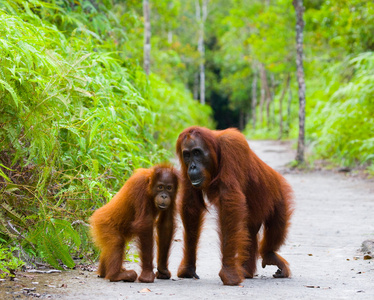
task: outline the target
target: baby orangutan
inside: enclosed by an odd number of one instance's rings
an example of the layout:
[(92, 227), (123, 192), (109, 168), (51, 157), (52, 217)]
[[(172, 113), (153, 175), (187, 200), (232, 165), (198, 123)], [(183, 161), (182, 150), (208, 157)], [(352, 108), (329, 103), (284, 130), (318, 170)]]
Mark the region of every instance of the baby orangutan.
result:
[[(122, 267), (125, 246), (134, 237), (139, 237), (139, 248), (142, 270), (138, 280), (149, 283), (154, 281), (155, 275), (159, 279), (169, 279), (171, 275), (168, 269), (168, 260), (170, 247), (175, 229), (175, 211), (176, 205), (175, 200), (178, 187), (178, 173), (171, 165), (157, 165), (149, 169), (138, 169), (128, 180), (120, 190), (107, 204), (95, 211), (90, 219), (92, 235), (96, 244), (101, 250), (98, 275), (112, 281), (123, 281), (134, 282), (137, 278), (137, 273), (133, 270), (127, 270)], [(157, 230), (157, 243), (158, 247), (157, 262), (157, 268), (158, 272), (154, 275), (153, 268), (154, 226)]]

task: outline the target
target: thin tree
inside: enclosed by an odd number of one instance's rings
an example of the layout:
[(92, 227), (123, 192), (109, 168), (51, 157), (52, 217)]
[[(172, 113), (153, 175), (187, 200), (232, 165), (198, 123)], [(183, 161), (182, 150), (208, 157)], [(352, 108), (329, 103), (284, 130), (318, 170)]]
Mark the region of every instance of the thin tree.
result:
[(270, 118), (270, 110), (271, 96), (268, 81), (265, 67), (263, 63), (261, 63), (260, 66), (261, 87), (261, 91), (260, 110), (260, 122), (262, 125), (263, 111), (263, 106), (266, 101), (266, 112), (267, 120), (266, 118), (267, 128), (269, 131), (270, 127), (270, 122), (269, 124)]
[[(275, 81), (274, 74), (272, 73), (270, 73), (270, 79), (271, 85), (269, 88), (269, 93), (270, 97), (269, 102), (269, 107), (271, 104), (273, 109), (270, 112), (271, 126), (274, 127), (275, 125), (275, 111), (274, 98), (275, 92), (277, 85)], [(272, 104), (273, 102), (273, 106)]]
[(291, 74), (290, 76), (290, 80), (288, 86), (288, 91), (289, 93), (287, 107), (287, 127), (286, 132), (288, 137), (290, 132), (291, 116), (291, 112), (292, 96), (292, 90), (290, 84), (291, 78)]
[(239, 111), (239, 129), (241, 132), (244, 128), (245, 120), (245, 116), (242, 108), (240, 108)]
[(305, 92), (306, 88), (305, 84), (303, 64), (303, 30), (304, 26), (303, 15), (304, 11), (303, 0), (293, 0), (293, 5), (295, 9), (296, 15), (296, 49), (297, 51), (296, 56), (297, 74), (299, 102), (299, 130), (298, 145), (296, 157), (296, 160), (299, 164), (304, 162), (305, 142), (305, 103), (306, 105)]
[(198, 99), (199, 93), (199, 74), (196, 72), (194, 75), (193, 92), (193, 97), (196, 101)]
[(205, 104), (205, 54), (204, 37), (204, 33), (205, 23), (207, 16), (207, 10), (208, 0), (202, 0), (202, 2), (200, 5), (200, 0), (195, 0), (196, 8), (196, 18), (199, 25), (199, 30), (198, 49), (200, 56), (200, 68), (199, 66), (200, 72), (200, 102), (201, 104)]
[(151, 45), (150, 41), (151, 37), (151, 32), (150, 13), (150, 9), (149, 0), (143, 0), (143, 6), (144, 26), (144, 46), (143, 50), (144, 60), (144, 69), (147, 76), (149, 76), (150, 70), (150, 57)]
[(253, 68), (254, 72), (253, 72), (252, 91), (252, 100), (251, 104), (252, 116), (252, 124), (254, 130), (256, 127), (256, 115), (257, 97), (257, 73), (255, 65)]
[(259, 65), (260, 76), (261, 84), (260, 94), (259, 113), (259, 118), (260, 126), (262, 126), (263, 120), (263, 106), (265, 102), (266, 94), (266, 90), (265, 85), (266, 75), (264, 66), (261, 62)]
[(288, 72), (286, 79), (285, 87), (284, 88), (282, 92), (281, 96), (279, 100), (279, 118), (280, 126), (279, 139), (282, 139), (283, 133), (283, 100), (285, 96), (287, 89), (288, 91), (290, 80), (290, 75)]

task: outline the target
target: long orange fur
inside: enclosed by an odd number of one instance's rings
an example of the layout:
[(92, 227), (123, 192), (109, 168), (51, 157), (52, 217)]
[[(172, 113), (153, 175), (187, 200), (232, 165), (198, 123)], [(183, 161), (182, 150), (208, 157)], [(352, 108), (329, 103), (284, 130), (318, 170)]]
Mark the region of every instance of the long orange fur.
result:
[[(182, 183), (183, 191), (181, 210), (181, 214), (184, 227), (184, 256), (178, 271), (178, 277), (198, 277), (196, 273), (196, 262), (197, 244), (200, 236), (204, 213), (206, 209), (203, 197), (203, 191), (218, 210), (222, 258), (222, 268), (220, 272), (220, 277), (225, 285), (238, 285), (244, 278), (252, 278), (256, 270), (256, 261), (258, 253), (263, 257), (262, 265), (276, 265), (279, 269), (273, 277), (290, 277), (290, 271), (286, 260), (276, 253), (285, 240), (290, 222), (290, 218), (293, 210), (292, 189), (283, 176), (278, 173), (265, 163), (251, 150), (245, 137), (236, 129), (230, 129), (219, 131), (210, 130), (206, 128), (194, 126), (186, 129), (179, 136), (176, 148), (182, 167)], [(204, 171), (205, 177), (210, 179), (209, 185), (199, 189), (194, 188), (189, 180), (187, 173), (187, 167), (183, 162), (181, 147), (183, 141), (197, 137), (202, 140), (205, 147), (208, 147), (213, 165)], [(262, 225), (264, 229), (264, 235), (258, 250), (258, 232)]]
[[(155, 276), (153, 272), (153, 255), (154, 241), (153, 234), (155, 226), (157, 228), (158, 262), (158, 270), (157, 277), (163, 279), (171, 278), (168, 269), (168, 258), (172, 239), (175, 229), (175, 200), (178, 187), (178, 173), (171, 165), (158, 165), (150, 169), (138, 169), (128, 180), (116, 195), (105, 205), (94, 212), (90, 219), (92, 236), (96, 245), (100, 248), (101, 252), (98, 272), (100, 277), (104, 277), (112, 281), (135, 281), (137, 277), (136, 272), (122, 267), (125, 245), (132, 239), (137, 236), (139, 240), (140, 257), (142, 264), (142, 272), (139, 278), (140, 282), (153, 282)], [(157, 176), (163, 173), (171, 173), (175, 189), (173, 193), (170, 206), (164, 211), (159, 211), (155, 205), (154, 200), (155, 196), (153, 190)]]

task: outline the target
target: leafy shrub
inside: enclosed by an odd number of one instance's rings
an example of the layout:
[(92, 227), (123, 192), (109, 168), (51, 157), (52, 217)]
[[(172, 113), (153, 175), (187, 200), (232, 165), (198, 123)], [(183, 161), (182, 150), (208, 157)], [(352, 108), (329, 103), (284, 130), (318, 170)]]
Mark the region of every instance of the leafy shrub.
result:
[(324, 75), (329, 85), (324, 91), (318, 90), (311, 96), (315, 98), (315, 104), (313, 109), (310, 114), (308, 132), (313, 141), (315, 151), (317, 156), (323, 158), (331, 158), (340, 165), (351, 166), (357, 163), (368, 166), (373, 165), (374, 157), (374, 140), (373, 136), (374, 120), (374, 104), (373, 106), (374, 88), (373, 84), (374, 76), (374, 54), (370, 52), (358, 55), (334, 66), (326, 71)]
[(3, 248), (0, 243), (0, 278), (5, 278), (3, 277), (9, 276), (14, 277), (13, 271), (18, 269), (24, 265), (24, 262), (15, 256), (13, 253), (19, 251), (19, 249), (15, 247), (9, 248)]

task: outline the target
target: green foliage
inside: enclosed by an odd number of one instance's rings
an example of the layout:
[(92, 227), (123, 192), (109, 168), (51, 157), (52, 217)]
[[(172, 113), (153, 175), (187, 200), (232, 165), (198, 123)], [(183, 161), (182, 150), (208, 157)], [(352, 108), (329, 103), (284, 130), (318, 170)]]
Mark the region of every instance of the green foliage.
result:
[(24, 264), (24, 262), (15, 256), (14, 253), (15, 252), (19, 251), (19, 249), (15, 247), (7, 248), (3, 247), (3, 246), (0, 239), (0, 278), (3, 278), (7, 276), (14, 277), (13, 271), (20, 269)]
[(174, 146), (179, 133), (193, 120), (193, 125), (204, 124), (212, 128), (212, 123), (207, 122), (206, 116), (212, 113), (209, 106), (196, 105), (196, 101), (192, 99), (190, 93), (181, 85), (177, 86), (177, 84), (171, 85), (161, 84), (163, 83), (162, 79), (154, 75), (150, 77), (151, 84), (152, 98), (153, 98), (151, 110), (158, 111), (155, 120), (155, 131), (158, 137), (158, 143), (169, 149), (169, 141), (173, 141), (172, 145)]
[(334, 66), (326, 71), (323, 75), (330, 83), (326, 90), (328, 93), (321, 93), (317, 90), (312, 97), (316, 98), (315, 106), (310, 117), (308, 131), (310, 136), (314, 141), (315, 152), (319, 157), (326, 158), (331, 158), (339, 164), (346, 166), (351, 166), (357, 164), (371, 165), (374, 161), (374, 140), (373, 136), (374, 122), (374, 104), (373, 100), (374, 92), (373, 84), (374, 78), (374, 54), (370, 52), (358, 55)]
[(348, 53), (358, 53), (370, 50), (374, 50), (374, 42), (372, 34), (374, 27), (374, 3), (370, 0), (338, 0), (336, 1), (320, 1), (322, 4), (307, 10), (305, 16), (308, 35), (311, 39), (310, 44), (319, 53), (322, 48), (325, 55), (327, 54), (333, 58), (343, 58)]
[(79, 235), (73, 228), (70, 222), (66, 220), (48, 218), (43, 219), (38, 222), (33, 230), (29, 232), (26, 238), (28, 242), (32, 243), (36, 248), (36, 255), (44, 259), (51, 265), (56, 268), (62, 269), (60, 266), (60, 262), (70, 268), (76, 266), (70, 255), (71, 252), (75, 252), (79, 249), (81, 241)]

